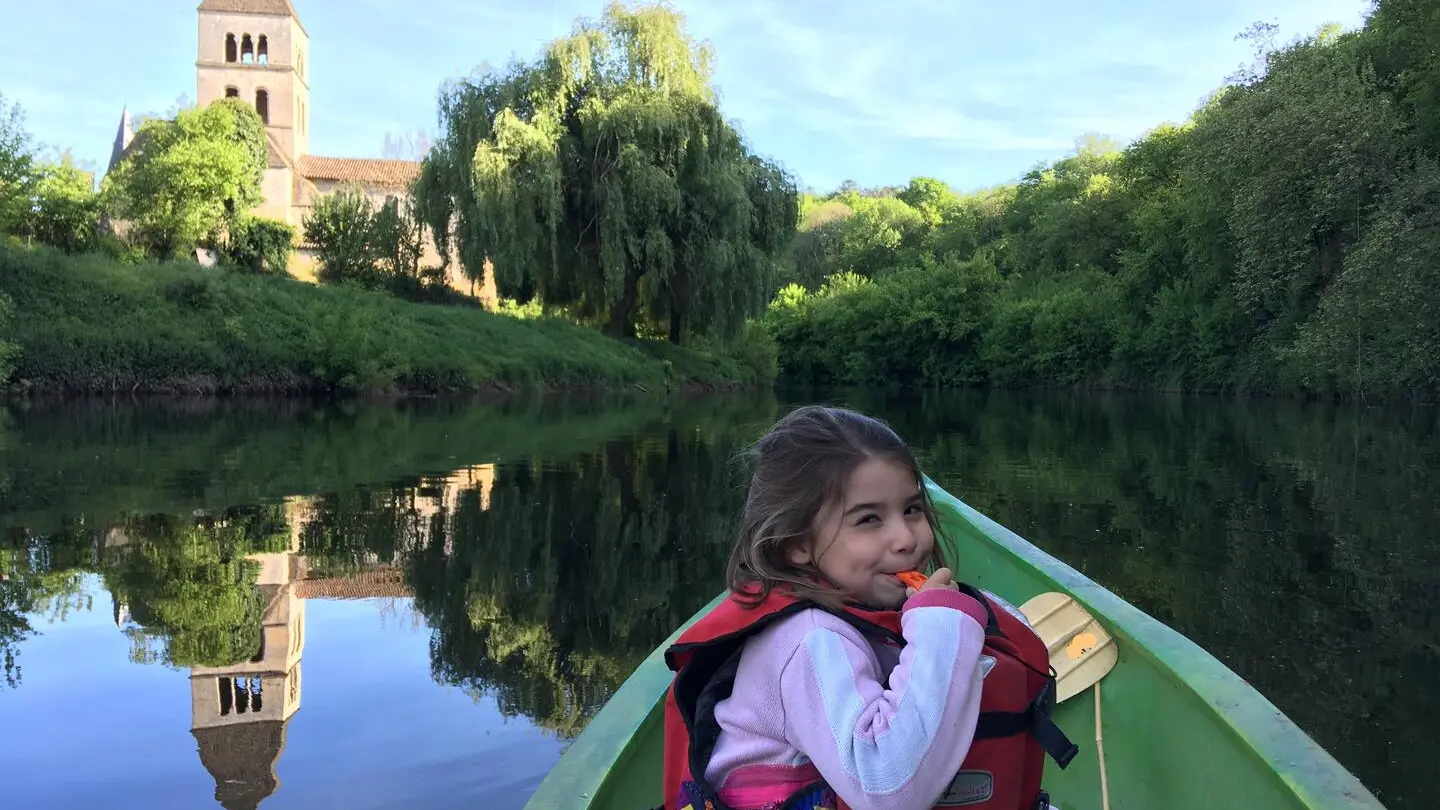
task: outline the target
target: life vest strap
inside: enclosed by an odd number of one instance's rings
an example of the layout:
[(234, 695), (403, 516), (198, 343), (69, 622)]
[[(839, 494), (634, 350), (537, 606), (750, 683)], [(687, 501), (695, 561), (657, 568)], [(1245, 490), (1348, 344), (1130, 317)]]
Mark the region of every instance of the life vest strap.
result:
[(1005, 737), (1028, 732), (1033, 736), (1043, 749), (1064, 770), (1078, 753), (1078, 748), (1052, 720), (1046, 706), (1046, 696), (1051, 692), (1049, 688), (1022, 712), (982, 712), (978, 717), (975, 739)]

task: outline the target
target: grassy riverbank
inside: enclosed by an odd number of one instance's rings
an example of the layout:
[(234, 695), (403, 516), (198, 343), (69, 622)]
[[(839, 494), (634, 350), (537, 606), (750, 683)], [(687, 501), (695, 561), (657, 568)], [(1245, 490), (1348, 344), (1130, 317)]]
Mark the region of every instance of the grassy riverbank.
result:
[(692, 388), (741, 386), (756, 383), (756, 373), (735, 359), (647, 341), (619, 341), (561, 320), (516, 318), (463, 307), (415, 304), (373, 292), (205, 268), (189, 263), (123, 265), (97, 255), (70, 256), (54, 250), (0, 247), (0, 300), (11, 299), (11, 318), (1, 337), (18, 348), (9, 382), (11, 390), (47, 393), (130, 391), (193, 393), (284, 392), (427, 392), (522, 389)]

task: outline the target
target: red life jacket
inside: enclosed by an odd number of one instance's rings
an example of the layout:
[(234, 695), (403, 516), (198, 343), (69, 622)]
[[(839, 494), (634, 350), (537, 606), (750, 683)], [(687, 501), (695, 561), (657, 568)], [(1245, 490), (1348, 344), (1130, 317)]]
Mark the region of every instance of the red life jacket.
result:
[[(1040, 785), (1047, 752), (1063, 770), (1078, 751), (1049, 717), (1056, 686), (1044, 644), (1028, 626), (977, 589), (961, 584), (960, 589), (978, 600), (988, 614), (983, 654), (994, 660), (993, 668), (983, 679), (979, 718), (974, 740), (957, 775), (935, 806), (993, 810), (1045, 810), (1049, 800)], [(665, 809), (727, 810), (704, 774), (720, 733), (713, 709), (731, 692), (744, 641), (778, 619), (815, 607), (833, 613), (866, 633), (903, 645), (899, 612), (849, 605), (840, 613), (774, 590), (760, 605), (752, 609), (728, 598), (688, 629), (666, 653), (666, 664), (677, 673), (667, 694), (665, 707), (663, 784)], [(827, 786), (821, 782), (798, 791), (783, 805), (846, 807)], [(801, 792), (814, 803), (799, 801)]]

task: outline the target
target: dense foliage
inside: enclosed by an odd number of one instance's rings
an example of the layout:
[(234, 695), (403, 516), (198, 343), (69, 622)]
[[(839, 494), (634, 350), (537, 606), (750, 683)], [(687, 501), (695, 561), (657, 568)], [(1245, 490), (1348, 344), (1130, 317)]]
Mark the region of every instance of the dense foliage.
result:
[(885, 384), (1074, 384), (1201, 389), (1321, 390), (1370, 395), (1440, 388), (1440, 231), (1433, 214), (1440, 206), (1440, 33), (1435, 0), (1382, 1), (1362, 31), (1328, 30), (1263, 56), (1264, 70), (1238, 76), (1181, 126), (1163, 125), (1126, 148), (1087, 138), (1073, 154), (1028, 173), (1018, 183), (962, 195), (930, 178), (915, 178), (903, 189), (866, 195), (853, 188), (805, 198), (801, 225), (789, 255), (790, 286), (774, 300), (765, 321), (780, 345), (784, 375), (798, 381)]
[[(15, 368), (15, 359), (19, 352), (19, 345), (12, 340), (0, 339), (0, 386), (4, 385), (9, 379)], [(9, 297), (0, 292), (0, 334), (9, 336), (13, 317), (13, 303)]]
[(282, 274), (286, 272), (296, 236), (296, 229), (288, 223), (260, 216), (246, 215), (237, 218), (230, 228), (224, 249), (225, 254), (235, 267), (257, 273)]
[(720, 112), (710, 82), (710, 50), (691, 41), (678, 14), (663, 5), (630, 10), (614, 2), (599, 22), (581, 20), (572, 36), (552, 42), (538, 61), (444, 87), (440, 99), (441, 134), (417, 185), (424, 215), (445, 251), (453, 218), (459, 258), (470, 277), (480, 279), (486, 259), (492, 259), (499, 294), (563, 309), (577, 320), (603, 326), (610, 335), (663, 334), (674, 344), (696, 334), (732, 339), (744, 333), (747, 318), (759, 315), (773, 291), (775, 261), (793, 233), (797, 214), (794, 182), (779, 167), (752, 154)]
[(200, 244), (218, 245), (222, 231), (262, 201), (260, 185), (268, 162), (263, 122), (253, 108), (238, 99), (225, 98), (203, 107), (180, 111), (174, 119), (150, 119), (141, 125), (126, 157), (106, 175), (102, 188), (111, 212), (134, 227), (133, 241), (145, 246), (155, 256), (166, 258), (182, 256)]
[(316, 202), (304, 220), (303, 227), (306, 242), (314, 247), (319, 265), (319, 277), (325, 281), (361, 280), (373, 275), (376, 255), (373, 233), (373, 209), (365, 192), (357, 186), (348, 184)]
[(328, 283), (348, 283), (375, 291), (384, 291), (412, 301), (480, 306), (478, 300), (450, 289), (444, 267), (423, 266), (425, 228), (413, 199), (391, 196), (377, 205), (359, 184), (345, 184), (316, 203), (303, 222), (306, 243), (313, 247), (317, 255), (319, 280)]
[(35, 162), (29, 134), (25, 128), (23, 111), (17, 103), (6, 104), (4, 95), (0, 93), (0, 234), (19, 232), (31, 207), (34, 184)]
[(289, 543), (288, 526), (281, 505), (226, 509), (220, 515), (181, 519), (166, 514), (127, 518), (116, 528), (136, 541), (124, 554), (111, 555), (100, 565), (104, 583), (116, 601), (127, 606), (134, 625), (125, 630), (131, 641), (131, 659), (140, 662), (162, 661), (175, 667), (228, 666), (250, 660), (263, 650), (260, 621), (265, 607), (265, 594), (254, 584), (261, 565), (248, 555), (286, 551)]
[(654, 391), (669, 385), (769, 383), (741, 361), (663, 344), (617, 341), (558, 319), (520, 319), (469, 308), (420, 305), (344, 285), (313, 285), (287, 278), (216, 271), (185, 262), (121, 265), (101, 256), (70, 256), (51, 249), (0, 248), (0, 297), (8, 296), (19, 314), (9, 332), (18, 348), (13, 384), (22, 389), (87, 391), (146, 390), (197, 393), (240, 390), (280, 392), (401, 390), (447, 391), (513, 387), (566, 387), (641, 386)]

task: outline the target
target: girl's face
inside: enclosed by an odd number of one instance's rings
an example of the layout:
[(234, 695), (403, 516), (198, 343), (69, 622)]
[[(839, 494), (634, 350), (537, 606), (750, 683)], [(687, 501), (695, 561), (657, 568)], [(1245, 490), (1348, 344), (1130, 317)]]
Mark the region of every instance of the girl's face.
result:
[(918, 481), (907, 468), (889, 459), (869, 458), (854, 469), (848, 479), (841, 500), (827, 505), (816, 517), (809, 543), (791, 550), (791, 561), (799, 565), (814, 563), (833, 585), (847, 592), (850, 597), (872, 608), (898, 609), (905, 601), (905, 586), (892, 575), (898, 572), (920, 568), (933, 552), (934, 535), (925, 514)]

